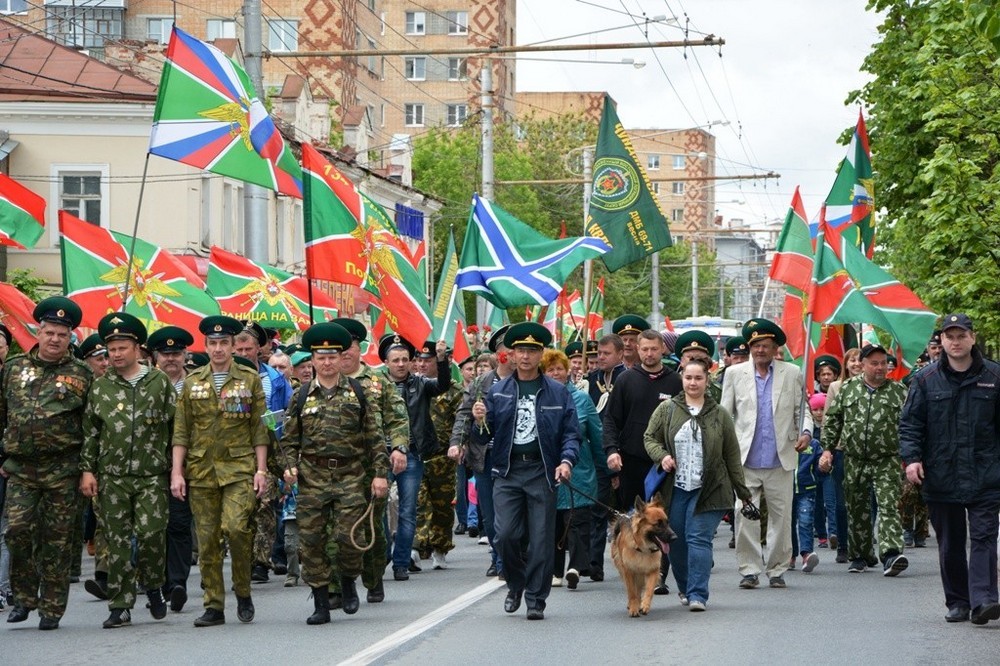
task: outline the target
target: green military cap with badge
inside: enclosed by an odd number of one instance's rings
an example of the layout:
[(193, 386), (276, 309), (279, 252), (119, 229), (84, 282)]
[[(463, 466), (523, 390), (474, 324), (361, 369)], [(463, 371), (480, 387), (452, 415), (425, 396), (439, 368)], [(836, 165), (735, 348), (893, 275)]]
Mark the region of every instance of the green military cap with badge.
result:
[(814, 373), (818, 373), (822, 367), (829, 367), (838, 375), (841, 373), (842, 367), (841, 361), (833, 355), (825, 354), (816, 357), (814, 361)]
[(266, 330), (259, 324), (250, 320), (247, 320), (242, 323), (243, 330), (252, 334), (255, 338), (259, 346), (265, 346), (269, 340)]
[(333, 319), (332, 323), (339, 325), (346, 329), (352, 338), (360, 343), (366, 340), (368, 335), (367, 329), (364, 324), (356, 319), (342, 317)]
[(711, 357), (715, 354), (715, 342), (709, 334), (703, 331), (691, 330), (685, 332), (678, 337), (675, 343), (674, 350), (675, 354), (680, 355), (688, 351), (700, 351)]
[(733, 336), (728, 339), (725, 346), (725, 351), (728, 356), (749, 356), (749, 348), (745, 339), (741, 336)]
[(188, 347), (194, 344), (194, 339), (192, 335), (182, 328), (175, 326), (166, 326), (156, 330), (148, 336), (146, 343), (147, 348), (152, 352), (183, 352)]
[(189, 356), (184, 366), (190, 369), (196, 369), (208, 365), (210, 361), (210, 358), (208, 354), (203, 352), (192, 352)]
[(145, 343), (147, 339), (147, 333), (146, 328), (140, 320), (133, 315), (123, 312), (113, 312), (102, 317), (98, 324), (98, 332), (105, 344), (118, 340), (131, 340), (139, 344)]
[(380, 339), (378, 350), (378, 354), (380, 359), (385, 362), (389, 352), (395, 349), (402, 349), (406, 351), (410, 359), (414, 358), (415, 348), (411, 343), (397, 334), (387, 334)]
[(768, 339), (772, 339), (776, 345), (781, 346), (785, 344), (786, 340), (785, 332), (776, 324), (769, 320), (761, 318), (752, 319), (745, 323), (742, 329), (742, 337), (746, 340), (749, 347), (751, 347), (757, 342)]
[(548, 346), (552, 340), (552, 333), (539, 323), (526, 321), (512, 325), (506, 333), (503, 342), (504, 346), (510, 349), (518, 347), (528, 347), (540, 350)]
[(33, 318), (40, 324), (44, 322), (54, 323), (72, 329), (78, 327), (82, 319), (82, 311), (78, 305), (64, 296), (53, 296), (44, 299), (38, 303), (33, 312)]
[(651, 328), (650, 324), (641, 316), (633, 314), (626, 314), (616, 319), (612, 326), (612, 332), (620, 336), (633, 334), (637, 335), (643, 331)]
[(597, 354), (599, 344), (597, 340), (588, 340), (586, 344), (586, 353), (588, 356)]
[(351, 347), (352, 341), (351, 333), (344, 327), (331, 321), (311, 325), (304, 333), (302, 339), (303, 346), (313, 354), (326, 354), (339, 353)]
[(490, 352), (495, 353), (497, 352), (499, 347), (504, 344), (504, 337), (511, 326), (509, 324), (500, 327), (495, 331), (491, 335), (488, 342), (488, 348)]
[(417, 358), (426, 359), (431, 358), (436, 356), (436, 342), (432, 340), (427, 340), (420, 348), (416, 349), (415, 357)]
[(101, 336), (98, 332), (86, 337), (75, 351), (75, 355), (78, 359), (83, 360), (92, 356), (107, 354), (107, 349)]
[(199, 325), (199, 331), (208, 338), (218, 338), (235, 336), (244, 329), (244, 325), (239, 321), (231, 317), (223, 315), (212, 315), (203, 319)]
[(583, 357), (583, 343), (580, 341), (575, 341), (568, 344), (563, 350), (568, 358)]

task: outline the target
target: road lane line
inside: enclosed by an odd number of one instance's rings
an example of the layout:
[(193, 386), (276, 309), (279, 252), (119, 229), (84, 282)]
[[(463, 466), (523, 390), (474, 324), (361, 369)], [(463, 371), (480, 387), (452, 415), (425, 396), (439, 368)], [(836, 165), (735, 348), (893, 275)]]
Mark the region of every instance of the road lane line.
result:
[(396, 649), (490, 594), (506, 584), (499, 579), (491, 579), (422, 617), (410, 624), (341, 662), (339, 666), (359, 666), (368, 664)]

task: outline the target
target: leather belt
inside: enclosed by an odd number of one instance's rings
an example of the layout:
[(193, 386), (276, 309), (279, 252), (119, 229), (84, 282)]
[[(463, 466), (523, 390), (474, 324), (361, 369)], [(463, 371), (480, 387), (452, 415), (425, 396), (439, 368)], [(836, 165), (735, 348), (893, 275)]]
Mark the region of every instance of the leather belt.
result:
[(511, 458), (512, 461), (529, 462), (534, 462), (541, 461), (542, 457), (540, 453), (534, 453), (522, 454), (512, 453)]
[(344, 459), (340, 459), (332, 457), (326, 457), (318, 456), (302, 453), (299, 458), (317, 467), (323, 469), (336, 469), (343, 466), (345, 466), (351, 461)]

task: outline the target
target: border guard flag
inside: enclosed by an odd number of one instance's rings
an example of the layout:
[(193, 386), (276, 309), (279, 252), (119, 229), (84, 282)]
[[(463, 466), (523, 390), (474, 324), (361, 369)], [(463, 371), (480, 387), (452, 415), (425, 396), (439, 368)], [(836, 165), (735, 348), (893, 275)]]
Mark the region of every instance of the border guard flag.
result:
[(474, 291), (498, 307), (505, 308), (531, 304), (545, 305), (556, 300), (570, 273), (583, 261), (601, 256), (611, 248), (599, 238), (582, 237), (557, 240), (548, 238), (496, 205), (475, 194), (462, 252), (456, 283), (459, 289)]
[(0, 244), (23, 249), (34, 247), (44, 231), (45, 217), (45, 200), (19, 183), (0, 172)]
[(602, 257), (606, 267), (612, 272), (673, 244), (668, 223), (658, 202), (652, 194), (648, 176), (640, 165), (630, 139), (623, 128), (610, 97), (605, 95), (603, 112), (599, 130), (593, 172), (593, 186), (586, 228), (586, 234), (602, 239), (613, 248)]

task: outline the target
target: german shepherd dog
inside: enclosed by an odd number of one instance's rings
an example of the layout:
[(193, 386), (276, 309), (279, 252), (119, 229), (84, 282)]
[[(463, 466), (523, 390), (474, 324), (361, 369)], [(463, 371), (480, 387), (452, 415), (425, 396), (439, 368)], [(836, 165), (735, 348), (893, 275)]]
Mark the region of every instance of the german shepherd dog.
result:
[(667, 516), (658, 495), (648, 504), (637, 497), (635, 501), (635, 511), (627, 515), (620, 515), (613, 526), (611, 554), (614, 563), (625, 585), (628, 600), (627, 608), (630, 618), (649, 613), (654, 592), (659, 577), (661, 556), (669, 552), (669, 543), (675, 539), (676, 535), (669, 526)]

